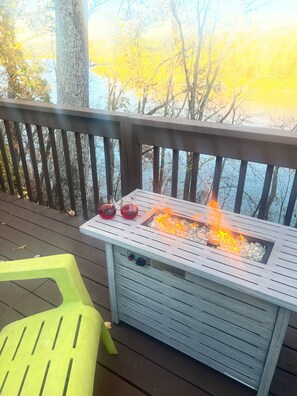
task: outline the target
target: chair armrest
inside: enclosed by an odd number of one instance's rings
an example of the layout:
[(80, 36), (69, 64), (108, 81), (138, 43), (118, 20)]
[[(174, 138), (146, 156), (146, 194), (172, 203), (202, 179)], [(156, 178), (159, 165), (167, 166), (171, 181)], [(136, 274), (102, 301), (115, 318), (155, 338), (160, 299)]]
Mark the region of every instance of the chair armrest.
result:
[(91, 299), (84, 284), (77, 266), (74, 256), (69, 254), (60, 254), (62, 255), (57, 255), (20, 260), (0, 262), (0, 281), (26, 280), (30, 279), (51, 278), (56, 282), (63, 298), (63, 303), (79, 302), (94, 307)]

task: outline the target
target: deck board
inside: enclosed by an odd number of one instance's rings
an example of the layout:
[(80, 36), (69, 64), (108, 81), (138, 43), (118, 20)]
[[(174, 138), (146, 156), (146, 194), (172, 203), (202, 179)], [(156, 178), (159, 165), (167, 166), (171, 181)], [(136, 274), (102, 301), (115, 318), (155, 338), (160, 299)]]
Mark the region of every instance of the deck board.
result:
[[(105, 394), (112, 396), (133, 396), (154, 395), (161, 396), (185, 394), (199, 396), (253, 396), (256, 392), (196, 361), (124, 323), (113, 325), (111, 332), (119, 351), (119, 356), (108, 356), (104, 350), (100, 349), (95, 380), (94, 395)], [(99, 241), (81, 234), (78, 228), (83, 220), (15, 197), (8, 194), (0, 193), (0, 261), (69, 252), (75, 255), (87, 288), (95, 304), (105, 320), (110, 320), (110, 312), (104, 246)], [(54, 283), (49, 280), (4, 283), (0, 287), (0, 327), (29, 314), (53, 307), (59, 304), (60, 298)], [(293, 396), (297, 395), (297, 315), (293, 313), (272, 383), (270, 394), (276, 396)]]

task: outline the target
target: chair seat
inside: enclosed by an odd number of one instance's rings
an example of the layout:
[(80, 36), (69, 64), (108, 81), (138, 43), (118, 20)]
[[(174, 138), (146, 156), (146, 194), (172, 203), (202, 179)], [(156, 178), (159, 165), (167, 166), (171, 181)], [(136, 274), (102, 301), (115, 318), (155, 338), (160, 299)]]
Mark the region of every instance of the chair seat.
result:
[(0, 396), (12, 396), (16, 395), (27, 396), (75, 396), (92, 396), (93, 382), (100, 335), (102, 323), (102, 318), (94, 308), (86, 305), (73, 303), (23, 319), (8, 325), (0, 332)]

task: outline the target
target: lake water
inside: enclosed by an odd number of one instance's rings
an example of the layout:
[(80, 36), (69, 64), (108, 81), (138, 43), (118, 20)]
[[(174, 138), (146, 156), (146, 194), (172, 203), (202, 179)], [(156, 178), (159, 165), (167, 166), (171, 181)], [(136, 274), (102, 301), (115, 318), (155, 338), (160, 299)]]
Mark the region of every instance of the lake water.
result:
[[(107, 84), (107, 80), (90, 71), (89, 76), (89, 93), (90, 107), (95, 108), (102, 109), (106, 109), (106, 100), (108, 89)], [(43, 73), (43, 77), (48, 83), (50, 87), (50, 99), (52, 103), (57, 103), (57, 96), (56, 77), (54, 68), (53, 61), (49, 59), (44, 61), (43, 64), (45, 68), (45, 72)]]

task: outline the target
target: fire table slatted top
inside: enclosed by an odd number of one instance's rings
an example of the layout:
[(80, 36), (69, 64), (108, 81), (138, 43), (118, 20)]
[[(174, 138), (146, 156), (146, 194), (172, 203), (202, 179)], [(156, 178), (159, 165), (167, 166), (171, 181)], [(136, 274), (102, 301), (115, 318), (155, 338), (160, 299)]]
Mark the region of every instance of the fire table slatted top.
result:
[(149, 258), (157, 260), (213, 281), (292, 310), (297, 312), (297, 229), (233, 213), (222, 211), (223, 216), (232, 231), (244, 234), (271, 242), (274, 244), (270, 255), (266, 264), (241, 257), (170, 234), (143, 225), (150, 215), (155, 207), (159, 209), (170, 207), (175, 214), (191, 218), (196, 214), (200, 214), (199, 221), (208, 222), (209, 207), (137, 189), (131, 194), (137, 201), (139, 208), (138, 216), (133, 220), (125, 220), (120, 214), (119, 207), (115, 217), (111, 220), (103, 220), (97, 215), (80, 227), (81, 232), (106, 242), (138, 253)]

